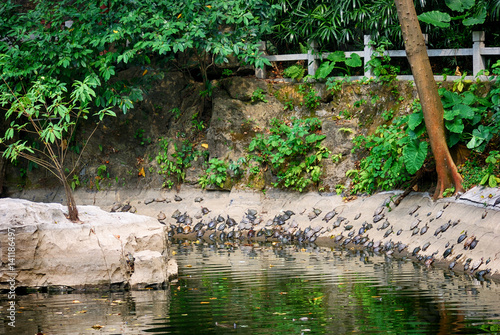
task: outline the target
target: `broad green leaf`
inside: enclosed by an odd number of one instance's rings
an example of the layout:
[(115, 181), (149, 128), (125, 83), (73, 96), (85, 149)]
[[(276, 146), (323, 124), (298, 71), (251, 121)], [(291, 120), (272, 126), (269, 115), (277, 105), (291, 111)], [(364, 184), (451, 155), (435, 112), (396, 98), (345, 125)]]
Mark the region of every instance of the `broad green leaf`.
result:
[(346, 60), (345, 53), (342, 51), (336, 51), (334, 52), (329, 54), (327, 58), (329, 60), (335, 63), (338, 62), (342, 62)]
[(438, 11), (429, 11), (431, 12), (426, 12), (419, 15), (418, 14), (418, 19), (423, 22), (439, 27), (445, 28), (449, 27), (451, 19), (450, 15), (446, 13)]
[(408, 173), (413, 174), (417, 172), (422, 166), (427, 156), (428, 146), (427, 142), (421, 141), (417, 146), (417, 142), (413, 142), (403, 148), (403, 161), (408, 172)]
[(475, 0), (445, 0), (446, 5), (451, 9), (455, 11), (462, 12), (469, 9), (473, 7), (475, 3)]
[(486, 11), (484, 8), (477, 16), (464, 19), (462, 22), (465, 26), (469, 26), (473, 25), (482, 24), (485, 22), (486, 16)]
[(319, 67), (316, 72), (315, 75), (316, 78), (321, 79), (328, 77), (332, 71), (334, 67), (335, 63), (331, 62), (323, 62)]
[(456, 119), (452, 122), (445, 121), (445, 125), (448, 130), (454, 133), (460, 134), (462, 133), (464, 129), (464, 125), (462, 119)]
[(351, 55), (351, 57), (345, 60), (345, 64), (351, 67), (358, 67), (362, 66), (362, 61), (359, 55), (354, 53), (354, 54)]
[(415, 130), (417, 126), (418, 126), (422, 123), (423, 119), (423, 113), (419, 112), (418, 112), (410, 115), (408, 121), (408, 126), (411, 130)]
[(444, 112), (444, 116), (443, 114), (444, 119), (450, 121), (456, 119), (454, 118), (460, 114), (460, 110), (458, 109), (445, 109)]
[(495, 175), (490, 175), (489, 180), (489, 187), (494, 188), (496, 188), (498, 184), (497, 179)]
[(454, 107), (454, 111), (458, 111), (459, 114), (461, 118), (471, 119), (473, 118), (475, 114), (473, 109), (469, 106), (462, 104), (461, 104)]

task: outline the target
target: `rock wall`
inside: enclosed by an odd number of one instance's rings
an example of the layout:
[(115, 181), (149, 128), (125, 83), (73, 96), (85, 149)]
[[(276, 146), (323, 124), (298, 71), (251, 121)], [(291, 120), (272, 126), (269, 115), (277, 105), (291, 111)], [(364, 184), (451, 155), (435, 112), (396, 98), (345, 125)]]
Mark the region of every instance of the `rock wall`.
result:
[[(349, 183), (344, 172), (355, 167), (355, 163), (359, 158), (351, 153), (352, 139), (355, 135), (373, 132), (379, 124), (386, 122), (380, 115), (387, 110), (392, 110), (394, 115), (409, 113), (411, 104), (416, 95), (415, 89), (407, 82), (377, 83), (344, 83), (337, 91), (327, 90), (324, 84), (311, 85), (320, 99), (317, 108), (310, 109), (304, 105), (305, 95), (299, 92), (301, 84), (259, 80), (252, 77), (231, 77), (212, 81), (211, 95), (201, 94), (205, 89), (204, 85), (179, 72), (162, 73), (163, 77), (150, 85), (142, 102), (135, 102), (135, 108), (125, 115), (117, 111), (117, 118), (105, 118), (97, 127), (86, 148), (76, 172), (81, 188), (92, 190), (110, 190), (122, 188), (161, 188), (167, 178), (177, 184), (180, 176), (157, 173), (162, 169), (156, 157), (165, 151), (161, 146), (166, 144), (169, 157), (173, 162), (184, 144), (191, 145), (194, 159), (182, 177), (186, 184), (197, 185), (200, 175), (204, 174), (206, 167), (202, 164), (215, 157), (228, 161), (234, 161), (246, 155), (249, 143), (256, 134), (266, 134), (272, 119), (289, 120), (294, 117), (303, 118), (317, 117), (321, 120), (326, 138), (322, 143), (334, 154), (342, 154), (341, 161), (323, 160), (324, 183), (320, 186), (327, 191), (333, 191), (336, 185)], [(19, 188), (33, 189), (59, 186), (51, 174), (22, 161), (17, 167), (10, 166), (7, 170), (5, 184), (11, 192)], [(272, 176), (263, 176), (258, 180), (247, 174), (241, 180), (228, 183), (225, 187), (228, 191), (231, 187), (261, 189), (271, 185)], [(85, 128), (80, 128), (76, 140), (72, 145), (67, 163), (70, 168), (76, 162), (88, 134), (92, 133), (94, 124), (87, 124)], [(121, 77), (128, 78), (141, 77), (143, 70), (132, 68), (120, 73)], [(267, 102), (251, 99), (257, 89), (261, 89)], [(99, 172), (103, 164), (107, 170)]]
[(65, 218), (66, 208), (60, 204), (48, 203), (36, 203), (25, 200), (5, 198), (0, 200), (0, 252), (1, 256), (0, 289), (8, 289), (8, 279), (14, 278), (18, 287), (47, 287), (51, 288), (66, 287), (74, 288), (103, 287), (128, 287), (137, 288), (161, 286), (168, 281), (169, 277), (176, 275), (175, 264), (167, 265), (169, 259), (165, 227), (152, 218), (130, 213), (108, 213), (94, 206), (78, 206), (81, 223), (74, 223)]

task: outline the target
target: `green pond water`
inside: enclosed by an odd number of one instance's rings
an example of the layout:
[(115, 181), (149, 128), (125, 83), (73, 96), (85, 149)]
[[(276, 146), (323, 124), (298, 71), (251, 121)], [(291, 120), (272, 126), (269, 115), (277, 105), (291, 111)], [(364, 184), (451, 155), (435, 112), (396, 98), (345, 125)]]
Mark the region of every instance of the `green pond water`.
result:
[(6, 318), (7, 297), (2, 295), (0, 315), (4, 322), (0, 326), (0, 333), (13, 334), (163, 334), (344, 334), (350, 333), (371, 334), (453, 334), (500, 333), (500, 284), (489, 281), (479, 281), (472, 276), (455, 274), (447, 270), (431, 268), (406, 260), (392, 259), (362, 251), (322, 248), (314, 246), (243, 244), (236, 245), (197, 243), (190, 241), (176, 241), (172, 248), (179, 265), (179, 279), (166, 290), (150, 290), (126, 292), (107, 292), (68, 294), (33, 293), (19, 296), (17, 301), (16, 328), (9, 327)]

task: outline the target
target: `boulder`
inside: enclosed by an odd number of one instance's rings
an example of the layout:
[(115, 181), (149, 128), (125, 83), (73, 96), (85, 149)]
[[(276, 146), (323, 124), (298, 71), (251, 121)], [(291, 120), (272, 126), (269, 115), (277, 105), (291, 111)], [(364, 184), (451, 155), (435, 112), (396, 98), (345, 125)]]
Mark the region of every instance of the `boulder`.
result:
[(168, 281), (168, 254), (166, 228), (153, 218), (129, 213), (108, 213), (95, 206), (78, 206), (81, 223), (73, 223), (65, 217), (66, 207), (55, 203), (36, 203), (25, 200), (5, 198), (0, 200), (0, 238), (1, 264), (4, 271), (0, 273), (0, 289), (6, 289), (10, 278), (15, 278), (17, 287), (69, 287), (77, 289), (91, 287), (125, 287), (140, 288), (161, 285)]

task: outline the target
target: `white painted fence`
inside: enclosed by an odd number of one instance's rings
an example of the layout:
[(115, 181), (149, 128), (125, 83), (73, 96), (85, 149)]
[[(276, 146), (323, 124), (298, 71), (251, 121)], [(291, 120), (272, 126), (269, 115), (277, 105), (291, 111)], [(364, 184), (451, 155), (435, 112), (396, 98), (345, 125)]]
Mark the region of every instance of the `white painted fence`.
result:
[[(500, 55), (500, 47), (485, 47), (485, 33), (482, 31), (475, 31), (472, 35), (473, 44), (472, 48), (450, 49), (428, 49), (428, 53), (429, 57), (444, 57), (467, 56), (472, 56), (473, 60), (473, 74), (465, 77), (465, 79), (474, 80), (479, 72), (485, 69), (484, 61), (484, 57), (488, 55)], [(314, 76), (321, 60), (327, 58), (330, 53), (323, 53), (321, 54), (316, 51), (314, 43), (311, 43), (307, 54), (268, 55), (264, 56), (270, 61), (294, 61), (303, 60), (307, 61), (308, 74)], [(372, 77), (370, 70), (366, 65), (375, 52), (374, 48), (370, 44), (371, 39), (369, 35), (364, 35), (364, 50), (360, 51), (344, 52), (347, 58), (353, 54), (357, 54), (363, 59), (364, 77), (368, 78)], [(406, 50), (387, 50), (385, 54), (392, 58), (395, 57), (406, 57)], [(436, 81), (453, 80), (460, 78), (460, 76), (452, 76), (434, 75)], [(255, 74), (257, 78), (263, 79), (267, 78), (266, 68), (261, 69), (256, 69)], [(400, 80), (413, 80), (413, 76), (409, 75), (401, 75), (396, 77)], [(261, 42), (261, 51), (266, 54), (265, 43)], [(350, 80), (357, 80), (363, 78), (362, 76), (351, 76)], [(481, 79), (487, 80), (486, 76), (482, 76)]]

